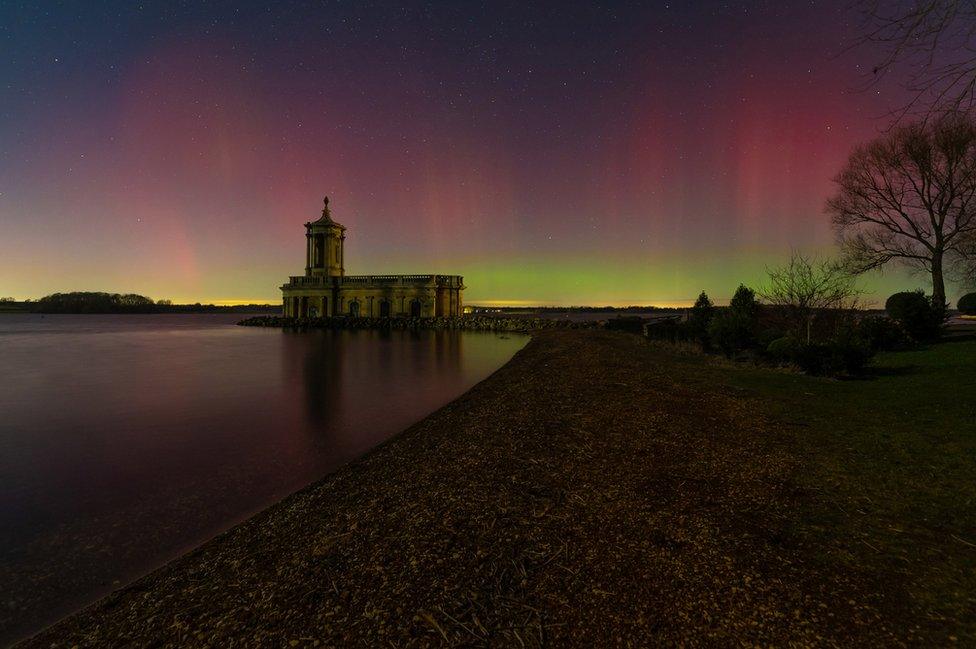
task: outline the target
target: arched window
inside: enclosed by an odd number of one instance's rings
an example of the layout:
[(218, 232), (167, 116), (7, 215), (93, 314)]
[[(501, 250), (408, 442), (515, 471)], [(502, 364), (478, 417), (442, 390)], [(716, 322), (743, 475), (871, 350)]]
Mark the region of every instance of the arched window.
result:
[(349, 305), (349, 313), (351, 317), (359, 317), (360, 313), (360, 303), (357, 301), (351, 301)]
[(314, 262), (314, 267), (318, 268), (322, 268), (326, 266), (325, 259), (326, 240), (324, 234), (317, 234), (315, 237), (315, 241), (314, 245), (315, 249)]
[(391, 303), (387, 300), (381, 300), (379, 304), (379, 317), (383, 318), (390, 317), (391, 313)]
[(410, 304), (410, 311), (411, 317), (417, 318), (421, 316), (421, 303), (419, 299), (413, 299)]

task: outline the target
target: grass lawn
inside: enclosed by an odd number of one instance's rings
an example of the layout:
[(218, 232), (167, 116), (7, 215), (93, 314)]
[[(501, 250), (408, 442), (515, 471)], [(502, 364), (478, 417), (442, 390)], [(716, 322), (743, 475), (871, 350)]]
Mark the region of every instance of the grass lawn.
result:
[(805, 468), (796, 480), (810, 495), (794, 532), (821, 546), (823, 561), (875, 576), (878, 588), (893, 587), (908, 594), (906, 614), (918, 619), (920, 624), (946, 628), (962, 642), (976, 642), (976, 336), (948, 341), (911, 352), (887, 353), (876, 357), (871, 377), (859, 380), (833, 380), (753, 368), (717, 366), (691, 360), (707, 378), (769, 405), (768, 414), (790, 431)]

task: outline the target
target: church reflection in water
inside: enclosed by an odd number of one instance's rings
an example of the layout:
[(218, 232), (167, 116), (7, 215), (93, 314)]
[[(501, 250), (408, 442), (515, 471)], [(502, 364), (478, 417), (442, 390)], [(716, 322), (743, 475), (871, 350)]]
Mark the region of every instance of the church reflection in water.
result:
[[(474, 332), (286, 331), (235, 326), (206, 316), (178, 316), (181, 321), (67, 316), (56, 324), (57, 333), (37, 334), (42, 322), (0, 323), (18, 334), (2, 358), (13, 376), (34, 378), (10, 382), (0, 394), (0, 438), (5, 442), (4, 489), (0, 494), (0, 576), (6, 598), (22, 602), (14, 617), (0, 618), (0, 646), (16, 635), (29, 633), (106, 593), (105, 585), (146, 572), (269, 504), (327, 475), (455, 398), (503, 364), (527, 339)], [(58, 409), (47, 407), (50, 394), (58, 394)]]
[[(500, 338), (493, 334), (451, 331), (325, 331), (286, 333), (288, 349), (284, 358), (294, 382), (300, 381), (304, 399), (304, 414), (310, 434), (329, 446), (361, 449), (402, 428), (404, 419), (430, 412), (445, 403), (445, 394), (453, 399), (498, 365), (498, 347), (518, 348), (523, 343)], [(391, 424), (400, 428), (390, 431)]]
[(334, 419), (341, 411), (342, 379), (342, 365), (344, 361), (343, 346), (338, 336), (328, 335), (332, 332), (318, 332), (310, 337), (302, 368), (305, 401), (306, 417), (310, 424), (317, 427), (326, 427), (330, 414)]

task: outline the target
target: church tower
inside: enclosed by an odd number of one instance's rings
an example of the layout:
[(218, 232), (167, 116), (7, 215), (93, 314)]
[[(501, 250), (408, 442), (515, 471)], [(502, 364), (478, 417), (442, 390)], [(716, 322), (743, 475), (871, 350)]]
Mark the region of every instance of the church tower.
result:
[(389, 318), (415, 318), (457, 317), (462, 315), (463, 277), (456, 275), (426, 274), (400, 275), (345, 275), (344, 262), (345, 227), (332, 220), (328, 196), (326, 197), (320, 218), (304, 224), (306, 231), (306, 266), (304, 275), (289, 277), (289, 281), (282, 286), (282, 311), (286, 318), (323, 318), (342, 317), (376, 319), (385, 323)]
[(344, 274), (343, 248), (346, 228), (342, 225), (332, 220), (329, 205), (329, 198), (325, 196), (324, 205), (321, 216), (317, 221), (305, 223), (307, 244), (306, 265), (305, 276), (337, 277), (341, 278)]

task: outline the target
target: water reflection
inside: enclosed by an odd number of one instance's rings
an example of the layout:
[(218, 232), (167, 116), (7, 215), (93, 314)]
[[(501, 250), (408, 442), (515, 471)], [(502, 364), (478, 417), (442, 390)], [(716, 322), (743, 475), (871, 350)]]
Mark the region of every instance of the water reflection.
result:
[(505, 362), (525, 342), (522, 338), (459, 332), (298, 332), (233, 327), (234, 316), (18, 316), (3, 316), (0, 321), (0, 491), (0, 582), (5, 590), (0, 609), (0, 644), (29, 632), (150, 569), (357, 456), (457, 396)]
[[(330, 332), (314, 332), (304, 334), (290, 333), (285, 335), (299, 346), (305, 344), (308, 350), (303, 362), (305, 402), (308, 421), (314, 428), (325, 429), (342, 414), (341, 407), (343, 348), (338, 337)], [(384, 371), (382, 363), (376, 370), (380, 372)], [(292, 355), (286, 354), (283, 359), (289, 360)]]

